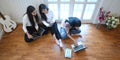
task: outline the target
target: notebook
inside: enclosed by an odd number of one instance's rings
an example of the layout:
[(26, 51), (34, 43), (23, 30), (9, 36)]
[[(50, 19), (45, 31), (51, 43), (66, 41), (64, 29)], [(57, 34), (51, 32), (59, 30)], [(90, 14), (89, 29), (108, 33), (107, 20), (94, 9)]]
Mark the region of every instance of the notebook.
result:
[(65, 51), (65, 57), (67, 58), (71, 58), (72, 56), (72, 49), (66, 48)]

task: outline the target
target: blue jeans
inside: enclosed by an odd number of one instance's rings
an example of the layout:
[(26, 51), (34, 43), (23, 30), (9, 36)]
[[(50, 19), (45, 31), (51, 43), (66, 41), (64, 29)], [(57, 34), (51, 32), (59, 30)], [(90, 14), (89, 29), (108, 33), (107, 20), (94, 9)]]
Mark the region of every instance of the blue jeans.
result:
[[(65, 29), (61, 27), (60, 30), (61, 38), (64, 39), (68, 37), (67, 34), (66, 30)], [(79, 30), (78, 30), (74, 28), (73, 28), (71, 29), (70, 30), (70, 34), (77, 34), (81, 32), (80, 28)]]
[(60, 30), (60, 34), (62, 39), (68, 38), (67, 37), (67, 33), (65, 29), (61, 27)]
[(81, 30), (79, 28), (78, 30), (74, 28), (71, 28), (70, 30), (70, 34), (77, 34), (81, 32)]

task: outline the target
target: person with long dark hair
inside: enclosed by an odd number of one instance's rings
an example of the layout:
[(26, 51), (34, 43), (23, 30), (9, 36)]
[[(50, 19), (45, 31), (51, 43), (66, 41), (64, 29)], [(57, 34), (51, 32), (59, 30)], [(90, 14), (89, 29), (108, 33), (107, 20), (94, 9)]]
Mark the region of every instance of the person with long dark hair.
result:
[[(61, 40), (61, 36), (58, 30), (58, 27), (56, 21), (55, 21), (53, 12), (50, 10), (49, 9), (45, 4), (40, 4), (39, 7), (39, 12), (41, 16), (42, 21), (45, 21), (43, 23), (46, 27), (50, 27), (51, 34), (52, 34), (55, 39), (56, 43), (61, 47), (63, 47), (62, 41)], [(48, 25), (44, 24), (47, 23), (48, 23)]]
[(37, 13), (34, 7), (30, 5), (30, 6), (27, 7), (27, 10), (23, 17), (23, 30), (25, 34), (24, 38), (26, 42), (30, 42), (34, 40), (36, 39), (34, 38), (41, 36), (43, 34), (44, 30), (44, 29), (39, 26), (40, 21), (38, 17)]

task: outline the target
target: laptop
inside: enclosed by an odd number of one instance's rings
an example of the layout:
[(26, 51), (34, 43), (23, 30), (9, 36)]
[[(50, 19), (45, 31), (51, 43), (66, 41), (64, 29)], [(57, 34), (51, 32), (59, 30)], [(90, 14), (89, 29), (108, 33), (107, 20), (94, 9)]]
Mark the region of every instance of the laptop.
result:
[(82, 42), (78, 42), (78, 46), (75, 46), (73, 43), (71, 46), (74, 52), (77, 52), (86, 48), (86, 47)]

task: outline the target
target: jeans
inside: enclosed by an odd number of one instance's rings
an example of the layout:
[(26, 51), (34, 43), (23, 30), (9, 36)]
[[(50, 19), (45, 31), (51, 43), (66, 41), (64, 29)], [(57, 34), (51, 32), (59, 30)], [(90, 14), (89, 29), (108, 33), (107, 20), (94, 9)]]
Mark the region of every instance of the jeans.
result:
[(61, 38), (63, 39), (67, 38), (67, 33), (65, 29), (61, 27), (60, 30)]
[[(66, 28), (62, 28), (61, 26), (60, 30), (61, 38), (63, 39), (68, 38), (67, 33), (65, 29)], [(70, 30), (70, 34), (77, 34), (81, 32), (80, 28), (79, 30), (78, 30), (74, 28), (73, 28), (71, 29)]]
[(79, 28), (78, 30), (74, 28), (71, 28), (70, 30), (70, 34), (77, 34), (81, 32), (81, 30)]
[(52, 35), (55, 34), (55, 36), (57, 39), (57, 40), (61, 39), (61, 37), (60, 33), (58, 29), (57, 23), (55, 22), (52, 26), (51, 28), (50, 26), (50, 30)]

